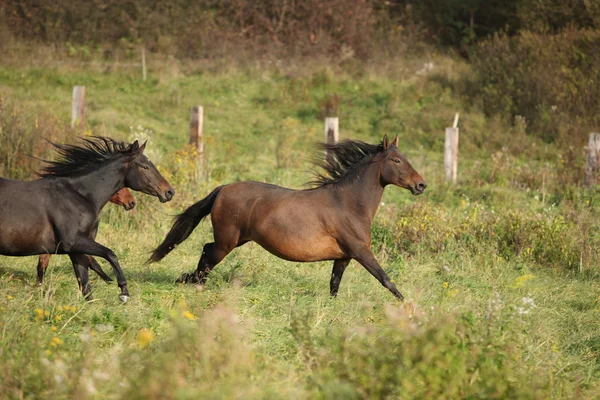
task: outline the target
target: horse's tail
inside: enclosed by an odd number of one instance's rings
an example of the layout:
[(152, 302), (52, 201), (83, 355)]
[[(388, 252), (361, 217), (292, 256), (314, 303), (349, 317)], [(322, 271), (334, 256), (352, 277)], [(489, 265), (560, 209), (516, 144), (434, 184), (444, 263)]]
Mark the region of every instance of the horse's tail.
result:
[(219, 193), (223, 186), (219, 186), (212, 191), (208, 196), (189, 207), (184, 212), (177, 216), (171, 229), (164, 240), (153, 252), (148, 262), (150, 263), (159, 261), (162, 259), (179, 244), (189, 237), (189, 236), (202, 219), (210, 213), (213, 205)]

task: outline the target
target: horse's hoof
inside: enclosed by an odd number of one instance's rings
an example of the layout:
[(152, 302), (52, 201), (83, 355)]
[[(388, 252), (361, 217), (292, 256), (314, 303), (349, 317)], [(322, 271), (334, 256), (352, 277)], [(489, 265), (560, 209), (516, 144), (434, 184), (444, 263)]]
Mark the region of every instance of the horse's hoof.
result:
[(189, 274), (187, 273), (182, 273), (177, 279), (175, 282), (176, 283), (186, 283), (189, 279)]
[(122, 295), (119, 295), (120, 300), (125, 304), (128, 301), (129, 297), (130, 296), (126, 295), (120, 294)]
[(112, 278), (108, 277), (105, 279), (103, 280), (108, 284), (112, 283), (114, 280)]

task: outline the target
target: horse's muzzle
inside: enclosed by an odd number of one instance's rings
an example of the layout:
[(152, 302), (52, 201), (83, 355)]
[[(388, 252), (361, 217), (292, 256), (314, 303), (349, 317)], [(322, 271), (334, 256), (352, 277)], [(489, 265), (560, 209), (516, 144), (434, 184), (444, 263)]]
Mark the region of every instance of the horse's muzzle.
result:
[(427, 187), (428, 186), (426, 182), (425, 181), (421, 181), (421, 182), (415, 184), (414, 186), (410, 187), (411, 193), (414, 195), (418, 195), (422, 194)]
[(163, 203), (170, 201), (173, 197), (174, 197), (175, 193), (174, 189), (170, 188), (163, 193), (165, 194), (159, 194), (159, 200)]

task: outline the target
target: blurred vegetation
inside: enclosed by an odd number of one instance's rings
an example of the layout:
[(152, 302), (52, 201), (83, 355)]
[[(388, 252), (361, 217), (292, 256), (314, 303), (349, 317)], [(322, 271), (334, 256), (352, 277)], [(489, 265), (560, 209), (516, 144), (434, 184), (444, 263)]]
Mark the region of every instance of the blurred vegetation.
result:
[(548, 141), (576, 141), (578, 145), (583, 142), (588, 131), (597, 127), (600, 72), (600, 2), (588, 0), (518, 0), (502, 1), (470, 0), (412, 1), (408, 0), (316, 1), (272, 0), (257, 2), (249, 0), (200, 1), (174, 0), (159, 2), (140, 0), (55, 1), (51, 2), (0, 0), (0, 44), (0, 49), (10, 54), (15, 40), (46, 44), (73, 60), (138, 63), (141, 44), (153, 54), (180, 59), (223, 61), (247, 66), (248, 60), (266, 67), (299, 64), (312, 60), (355, 68), (363, 62), (393, 61), (401, 57), (420, 57), (434, 43), (443, 51), (459, 54), (471, 62), (473, 74), (466, 76), (460, 92), (472, 102), (482, 102), (485, 113), (511, 121), (518, 116), (524, 118), (527, 132)]

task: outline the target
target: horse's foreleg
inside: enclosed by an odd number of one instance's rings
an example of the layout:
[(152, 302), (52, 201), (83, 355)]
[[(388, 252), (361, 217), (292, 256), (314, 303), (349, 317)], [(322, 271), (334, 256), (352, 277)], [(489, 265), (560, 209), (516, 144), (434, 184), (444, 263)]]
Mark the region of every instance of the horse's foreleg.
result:
[(89, 283), (89, 261), (88, 257), (82, 254), (68, 254), (73, 264), (74, 271), (78, 281), (79, 286), (86, 300), (92, 300), (91, 287)]
[(399, 300), (404, 300), (403, 296), (396, 287), (391, 281), (389, 277), (381, 267), (371, 251), (368, 247), (363, 247), (356, 252), (356, 256), (354, 258), (370, 272), (380, 283), (394, 294)]
[(330, 295), (333, 297), (337, 296), (338, 291), (342, 276), (347, 266), (351, 260), (349, 259), (342, 259), (340, 260), (335, 260), (333, 266), (332, 274), (330, 282)]
[(117, 279), (118, 286), (121, 290), (120, 298), (125, 304), (130, 296), (127, 288), (127, 282), (117, 258), (116, 254), (113, 251), (106, 247), (97, 243), (91, 239), (82, 237), (80, 237), (70, 246), (64, 251), (70, 254), (73, 253), (79, 253), (101, 257), (108, 261), (112, 266)]
[(39, 256), (39, 259), (37, 267), (38, 280), (36, 285), (41, 286), (43, 283), (45, 272), (48, 266), (50, 257), (50, 254), (43, 254)]
[(113, 281), (103, 270), (99, 263), (92, 257), (88, 255), (90, 264), (89, 263), (90, 269), (91, 269), (99, 275), (101, 279), (107, 283), (109, 283)]

